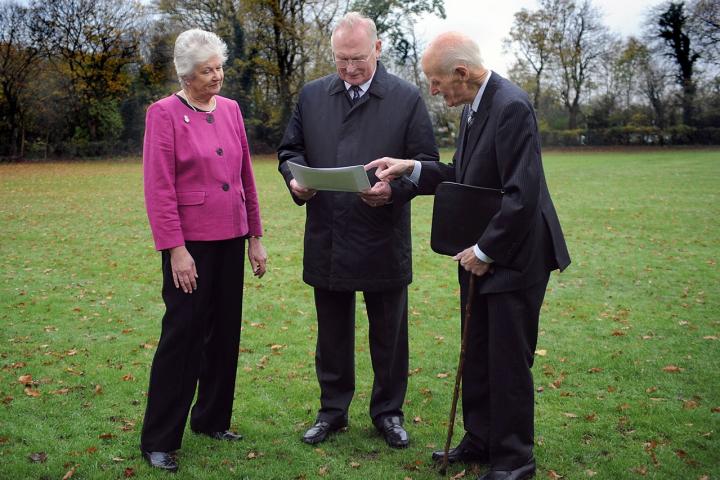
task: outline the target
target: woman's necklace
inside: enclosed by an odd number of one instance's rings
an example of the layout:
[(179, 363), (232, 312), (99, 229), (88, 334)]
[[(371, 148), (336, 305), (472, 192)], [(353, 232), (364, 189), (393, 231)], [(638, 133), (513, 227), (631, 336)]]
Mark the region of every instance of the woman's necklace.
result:
[(190, 96), (183, 90), (181, 90), (180, 94), (186, 101), (191, 108), (196, 112), (211, 113), (216, 109), (216, 100), (214, 96), (212, 98), (210, 102), (210, 108), (207, 110), (203, 110), (198, 107), (196, 107), (190, 99)]

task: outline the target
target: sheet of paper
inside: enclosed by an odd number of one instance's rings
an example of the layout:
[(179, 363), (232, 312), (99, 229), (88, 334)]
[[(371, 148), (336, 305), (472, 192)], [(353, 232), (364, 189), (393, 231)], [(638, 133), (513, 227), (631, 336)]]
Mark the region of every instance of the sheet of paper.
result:
[(365, 189), (370, 188), (370, 185), (367, 174), (362, 165), (332, 168), (312, 168), (287, 161), (289, 168), (294, 178), (300, 185), (317, 190), (351, 192), (358, 192)]

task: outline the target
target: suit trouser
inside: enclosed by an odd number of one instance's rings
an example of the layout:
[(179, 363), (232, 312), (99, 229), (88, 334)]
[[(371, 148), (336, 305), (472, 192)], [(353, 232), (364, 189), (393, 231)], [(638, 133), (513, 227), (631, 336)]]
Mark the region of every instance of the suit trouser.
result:
[[(500, 470), (513, 469), (523, 465), (532, 457), (534, 434), (534, 390), (531, 370), (537, 341), (540, 308), (542, 304), (549, 277), (549, 273), (543, 280), (525, 289), (508, 292), (481, 294), (476, 291), (473, 299), (462, 382), (462, 397), (464, 425), (476, 449), (488, 452), (492, 468)], [(460, 273), (461, 285), (461, 304), (464, 316), (469, 276), (464, 270)]]
[(162, 294), (166, 307), (160, 340), (151, 367), (147, 405), (141, 437), (142, 450), (170, 452), (179, 449), (188, 415), (197, 387), (197, 397), (190, 416), (191, 429), (198, 432), (224, 431), (230, 427), (239, 347), (242, 307), (244, 264), (244, 238), (235, 238), (230, 240), (202, 242), (187, 241), (186, 246), (194, 260), (198, 274), (197, 289), (191, 295), (174, 286), (169, 251), (162, 251), (163, 288)]
[[(347, 425), (348, 411), (355, 389), (354, 353), (355, 325), (355, 291), (332, 291), (315, 288), (315, 300), (318, 324), (318, 332), (315, 358), (317, 375), (321, 391), (321, 406), (317, 419), (339, 426)], [(363, 292), (369, 323), (369, 340), (374, 379), (370, 403), (370, 416), (377, 427), (387, 415), (403, 417), (402, 407), (406, 393), (408, 369), (407, 286), (379, 292)]]

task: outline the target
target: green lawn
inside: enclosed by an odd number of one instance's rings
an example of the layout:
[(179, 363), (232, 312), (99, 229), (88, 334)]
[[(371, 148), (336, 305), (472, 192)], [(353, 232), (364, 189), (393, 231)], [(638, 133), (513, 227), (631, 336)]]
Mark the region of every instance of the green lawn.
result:
[[(544, 166), (574, 262), (565, 273), (552, 275), (542, 315), (535, 374), (538, 478), (602, 478), (720, 479), (720, 276), (717, 265), (720, 255), (720, 150), (676, 150), (635, 152), (546, 153)], [(144, 210), (139, 160), (107, 162), (0, 165), (0, 479), (60, 479), (68, 473), (75, 479), (168, 478), (163, 472), (151, 472), (139, 456), (138, 445), (150, 363), (157, 343), (161, 314), (159, 254), (154, 252)], [(429, 251), (430, 197), (415, 199), (413, 208), (414, 282), (410, 288), (411, 373), (405, 413), (412, 446), (402, 451), (388, 449), (372, 427), (367, 414), (371, 379), (366, 322), (360, 301), (356, 334), (357, 388), (348, 431), (314, 448), (300, 442), (300, 436), (314, 418), (319, 401), (313, 361), (315, 327), (311, 288), (301, 282), (303, 212), (290, 199), (272, 158), (255, 158), (270, 270), (261, 281), (248, 277), (233, 426), (246, 437), (238, 444), (221, 444), (186, 432), (177, 478), (278, 480), (307, 479), (440, 479), (428, 455), (443, 444), (458, 353), (459, 321), (455, 264)], [(449, 470), (448, 477), (461, 478), (462, 466)], [(477, 469), (468, 469), (464, 478), (474, 478)]]

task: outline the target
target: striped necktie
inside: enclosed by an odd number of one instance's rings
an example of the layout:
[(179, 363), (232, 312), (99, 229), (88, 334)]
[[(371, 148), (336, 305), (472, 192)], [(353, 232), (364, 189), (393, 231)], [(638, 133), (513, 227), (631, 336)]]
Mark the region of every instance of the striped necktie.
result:
[(351, 95), (352, 102), (355, 103), (360, 99), (361, 95), (361, 90), (359, 86), (355, 85), (354, 85), (350, 87)]

